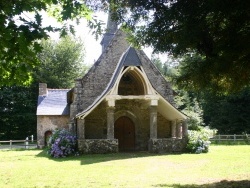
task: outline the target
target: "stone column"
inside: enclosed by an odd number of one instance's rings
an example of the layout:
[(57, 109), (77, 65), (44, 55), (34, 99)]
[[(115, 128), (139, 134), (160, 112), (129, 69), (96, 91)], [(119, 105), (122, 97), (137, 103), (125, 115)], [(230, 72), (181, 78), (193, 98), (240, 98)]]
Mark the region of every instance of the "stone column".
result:
[(182, 123), (182, 134), (183, 138), (187, 138), (188, 136), (188, 129), (187, 122), (185, 119)]
[(85, 139), (85, 119), (77, 119), (77, 136), (79, 140), (84, 139)]
[(176, 121), (174, 120), (172, 121), (171, 122), (171, 136), (172, 138), (176, 138)]
[(182, 138), (182, 125), (180, 121), (178, 122), (177, 123), (177, 128), (176, 132), (177, 130), (177, 136), (176, 134), (177, 138)]
[(157, 139), (157, 106), (151, 106), (150, 109), (150, 139)]
[(115, 107), (108, 107), (107, 110), (107, 139), (114, 139), (114, 113)]

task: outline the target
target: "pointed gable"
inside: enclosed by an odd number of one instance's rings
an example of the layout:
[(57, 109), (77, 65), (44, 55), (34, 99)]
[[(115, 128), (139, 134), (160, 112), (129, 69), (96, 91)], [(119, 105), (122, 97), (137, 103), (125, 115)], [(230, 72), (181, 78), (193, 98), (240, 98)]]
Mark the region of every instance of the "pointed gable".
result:
[(125, 54), (123, 55), (122, 62), (123, 66), (139, 66), (143, 65), (141, 63), (141, 61), (138, 56), (134, 48), (130, 47), (129, 47)]
[[(126, 34), (118, 29), (113, 38), (100, 57), (85, 76), (80, 80), (75, 89), (76, 93), (75, 102), (73, 102), (77, 109), (71, 115), (72, 118), (85, 116), (87, 114), (97, 106), (108, 94), (108, 93), (113, 91), (115, 86), (117, 91), (118, 89), (118, 85), (120, 81), (122, 72), (126, 71), (126, 67), (137, 67), (138, 73), (128, 72), (128, 76), (135, 79), (135, 86), (138, 90), (137, 94), (144, 95), (159, 95), (159, 102), (161, 103), (159, 107), (164, 114), (169, 117), (170, 114), (164, 113), (164, 108), (172, 109), (173, 114), (177, 112), (177, 116), (173, 115), (173, 117), (185, 117), (179, 114), (175, 107), (175, 103), (173, 97), (173, 91), (170, 84), (159, 71), (142, 50), (137, 50), (130, 46), (126, 40)], [(144, 89), (139, 85), (143, 84)], [(115, 95), (119, 95), (118, 91), (116, 93)]]
[(137, 50), (130, 46), (126, 40), (126, 34), (119, 29), (110, 43), (100, 57), (97, 62), (93, 65), (89, 71), (80, 81), (81, 84), (76, 89), (78, 92), (76, 96), (78, 102), (77, 105), (78, 109), (74, 115), (81, 116), (93, 108), (102, 101), (106, 94), (113, 88), (115, 83), (117, 84), (118, 77), (125, 68), (126, 67), (142, 67), (137, 70), (142, 68), (145, 75), (152, 86), (156, 92), (160, 95), (162, 99), (167, 101), (174, 109), (175, 105), (173, 98), (173, 91), (170, 85), (161, 74), (154, 64), (153, 64), (142, 50)]

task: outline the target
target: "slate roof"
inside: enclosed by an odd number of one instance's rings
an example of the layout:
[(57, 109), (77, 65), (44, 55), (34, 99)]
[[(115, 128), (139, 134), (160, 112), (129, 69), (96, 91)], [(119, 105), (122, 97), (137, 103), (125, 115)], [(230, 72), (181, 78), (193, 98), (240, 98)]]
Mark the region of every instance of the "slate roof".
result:
[(71, 90), (69, 89), (48, 89), (47, 91), (47, 95), (45, 96), (38, 96), (38, 102), (37, 111), (37, 115), (69, 115), (69, 106), (67, 102), (67, 92)]
[[(114, 85), (116, 81), (119, 74), (124, 67), (129, 66), (143, 66), (141, 60), (140, 60), (136, 51), (133, 47), (130, 46), (123, 55), (120, 61), (119, 61), (115, 70), (112, 77), (111, 78), (109, 83), (105, 89), (102, 93), (102, 94), (97, 97), (96, 100), (92, 101), (94, 102), (84, 110), (76, 115), (76, 118), (83, 116), (96, 106), (110, 90)], [(185, 115), (178, 111), (172, 104), (168, 102), (160, 95), (161, 96), (159, 102), (159, 108), (165, 117), (168, 117), (168, 119), (185, 118)]]
[(124, 53), (123, 57), (121, 61), (121, 64), (124, 66), (140, 66), (142, 65), (140, 60), (134, 48), (130, 47), (129, 47), (125, 54)]
[(113, 38), (110, 42), (106, 49), (95, 63), (90, 69), (87, 74), (85, 74), (81, 80), (81, 85), (77, 86), (77, 91), (81, 91), (78, 97), (79, 99), (76, 104), (77, 106), (77, 111), (75, 115), (78, 117), (80, 116), (95, 106), (95, 105), (108, 91), (113, 85), (122, 67), (127, 66), (142, 66), (150, 82), (155, 90), (166, 100), (172, 105), (175, 106), (175, 103), (173, 99), (173, 91), (170, 84), (166, 80), (159, 71), (142, 50), (135, 49), (130, 46), (126, 39), (127, 37), (126, 33), (118, 29)]

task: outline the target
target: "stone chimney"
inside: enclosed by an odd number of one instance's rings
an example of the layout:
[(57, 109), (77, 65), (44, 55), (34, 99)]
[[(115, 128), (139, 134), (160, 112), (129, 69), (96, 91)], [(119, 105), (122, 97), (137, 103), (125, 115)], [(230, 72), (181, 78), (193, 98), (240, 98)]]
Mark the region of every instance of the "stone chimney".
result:
[(39, 96), (46, 96), (47, 94), (47, 84), (45, 83), (39, 83)]
[(112, 39), (114, 35), (117, 30), (118, 26), (116, 22), (111, 19), (112, 13), (110, 10), (109, 13), (108, 17), (107, 26), (106, 33), (105, 33), (101, 42), (102, 47), (102, 51), (103, 53), (105, 49)]

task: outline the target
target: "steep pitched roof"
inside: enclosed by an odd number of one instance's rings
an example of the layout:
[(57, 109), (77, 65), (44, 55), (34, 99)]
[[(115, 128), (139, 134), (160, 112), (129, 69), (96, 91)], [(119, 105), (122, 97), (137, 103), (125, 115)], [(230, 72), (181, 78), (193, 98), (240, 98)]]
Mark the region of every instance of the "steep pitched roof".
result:
[(69, 89), (47, 89), (48, 92), (46, 96), (39, 96), (38, 98), (37, 115), (69, 115), (69, 106), (67, 102), (67, 91), (68, 93)]
[(100, 57), (97, 61), (91, 68), (87, 74), (81, 79), (81, 86), (75, 89), (79, 92), (76, 96), (77, 98), (78, 96), (77, 103), (78, 108), (77, 113), (78, 113), (76, 117), (80, 117), (95, 106), (107, 93), (113, 86), (119, 74), (123, 67), (130, 66), (142, 66), (152, 86), (155, 90), (161, 97), (161, 101), (166, 100), (169, 105), (175, 109), (175, 104), (173, 98), (173, 91), (170, 84), (165, 79), (161, 74), (154, 64), (153, 64), (142, 50), (137, 50), (131, 47), (126, 40), (126, 34), (120, 30), (118, 30), (113, 38)]
[[(143, 65), (137, 54), (136, 50), (134, 48), (130, 47), (129, 47), (126, 52), (122, 55), (122, 57), (118, 63), (117, 66), (109, 83), (101, 95), (98, 96), (93, 102), (93, 103), (81, 112), (76, 115), (77, 118), (83, 116), (85, 116), (90, 111), (93, 109), (102, 101), (112, 88), (117, 80), (117, 79), (119, 75), (124, 69), (124, 67), (131, 66), (142, 66), (143, 68)], [(185, 115), (179, 112), (178, 111), (170, 102), (163, 98), (163, 96), (159, 95), (159, 112), (164, 116), (170, 120), (175, 119), (186, 119)], [(165, 79), (163, 80), (166, 82), (167, 83)], [(151, 69), (153, 68), (152, 66)]]

